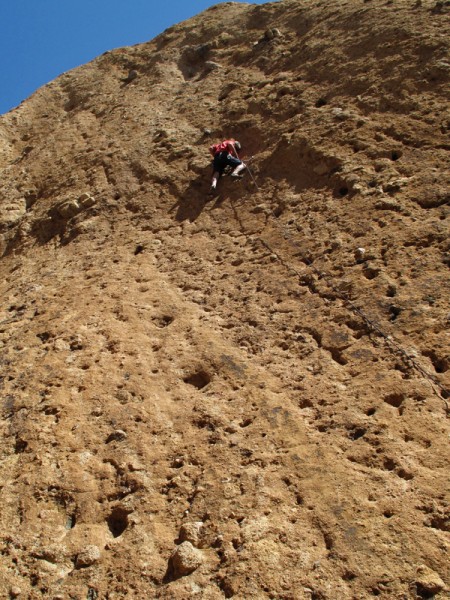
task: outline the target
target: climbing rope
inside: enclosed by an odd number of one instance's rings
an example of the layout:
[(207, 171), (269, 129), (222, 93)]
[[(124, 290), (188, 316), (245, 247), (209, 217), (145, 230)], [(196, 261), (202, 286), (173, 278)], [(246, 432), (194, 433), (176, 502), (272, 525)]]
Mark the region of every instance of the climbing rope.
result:
[[(297, 250), (297, 254), (307, 266), (313, 270), (320, 279), (324, 280), (337, 296), (356, 314), (361, 318), (368, 328), (379, 335), (393, 352), (400, 356), (407, 367), (416, 369), (424, 378), (428, 380), (434, 392), (444, 403), (447, 416), (450, 414), (450, 406), (446, 399), (449, 395), (449, 391), (444, 388), (437, 378), (430, 373), (390, 335), (386, 334), (382, 329), (380, 325), (366, 315), (366, 313), (353, 303), (348, 296), (336, 287), (331, 277), (322, 272), (315, 267), (312, 260), (305, 256), (302, 249), (292, 236), (285, 226), (280, 225), (274, 221), (275, 225), (282, 231), (284, 239)], [(287, 270), (292, 272), (302, 281), (302, 276), (292, 265), (288, 264), (284, 258), (266, 241), (259, 236), (251, 238), (260, 242)], [(246, 168), (256, 189), (260, 189), (252, 172), (248, 164), (255, 157), (251, 156), (246, 163)], [(234, 150), (234, 156), (240, 160), (236, 150)], [(244, 228), (241, 222), (241, 229), (245, 235)]]
[[(259, 186), (257, 184), (255, 179), (249, 166), (249, 164), (254, 158), (254, 156), (250, 156), (248, 160), (245, 161), (245, 167), (249, 174), (255, 187), (259, 190)], [(239, 160), (241, 160), (238, 155), (238, 154), (236, 150), (233, 145), (233, 152), (235, 157)]]
[(259, 190), (259, 186), (257, 184), (255, 179), (249, 166), (248, 166), (250, 161), (255, 157), (251, 156), (249, 160), (245, 162), (246, 168), (251, 178), (253, 183), (255, 186), (257, 190)]
[[(377, 323), (366, 315), (364, 311), (354, 304), (347, 295), (337, 288), (330, 276), (317, 269), (312, 260), (305, 256), (302, 249), (292, 236), (285, 226), (280, 225), (274, 221), (275, 225), (283, 232), (283, 236), (286, 241), (297, 250), (297, 254), (306, 265), (313, 270), (320, 279), (324, 280), (333, 291), (353, 312), (357, 314), (370, 329), (375, 332), (384, 340), (388, 347), (401, 357), (408, 368), (415, 368), (422, 376), (428, 380), (434, 392), (445, 404), (447, 417), (450, 412), (449, 402), (447, 402), (448, 392), (436, 378), (430, 373), (390, 335), (386, 334)], [(293, 272), (302, 281), (302, 275), (285, 260), (269, 243), (259, 236), (255, 238), (264, 247), (275, 256), (278, 261), (289, 271)]]

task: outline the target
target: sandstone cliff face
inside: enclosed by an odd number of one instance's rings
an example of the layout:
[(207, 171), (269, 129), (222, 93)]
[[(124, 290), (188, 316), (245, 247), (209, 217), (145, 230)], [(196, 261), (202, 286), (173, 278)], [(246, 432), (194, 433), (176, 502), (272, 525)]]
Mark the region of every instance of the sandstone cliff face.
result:
[[(288, 599), (445, 598), (449, 587), (448, 404), (448, 182), (449, 2), (335, 0), (331, 3), (285, 0), (260, 6), (225, 3), (168, 30), (148, 44), (112, 51), (48, 84), (0, 120), (0, 232), (1, 556), (0, 596), (36, 599), (191, 598)], [(218, 197), (209, 198), (209, 144), (231, 135), (242, 142), (252, 170), (242, 181), (220, 180)]]

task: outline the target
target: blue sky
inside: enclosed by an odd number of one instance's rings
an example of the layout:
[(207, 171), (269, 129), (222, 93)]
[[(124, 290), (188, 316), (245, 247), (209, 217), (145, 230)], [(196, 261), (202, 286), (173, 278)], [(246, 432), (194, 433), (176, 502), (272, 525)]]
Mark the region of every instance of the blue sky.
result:
[[(107, 50), (148, 41), (170, 26), (192, 16), (219, 2), (210, 0), (0, 0), (0, 114), (7, 112), (29, 96), (37, 89), (62, 73), (90, 61)], [(264, 4), (268, 0), (250, 0), (249, 4)]]

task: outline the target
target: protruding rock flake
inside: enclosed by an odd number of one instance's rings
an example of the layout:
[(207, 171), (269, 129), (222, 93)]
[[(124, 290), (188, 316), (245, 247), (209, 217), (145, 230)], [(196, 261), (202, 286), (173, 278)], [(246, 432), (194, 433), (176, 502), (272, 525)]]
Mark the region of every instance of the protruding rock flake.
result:
[(205, 527), (203, 521), (198, 521), (196, 522), (188, 522), (182, 525), (180, 529), (179, 538), (181, 542), (188, 541), (194, 546), (198, 548), (202, 547), (202, 541)]
[(441, 592), (446, 589), (446, 585), (438, 574), (425, 565), (420, 565), (417, 569), (416, 583), (418, 592), (421, 597), (434, 597)]
[[(450, 530), (449, 465), (449, 193), (449, 5), (435, 0), (336, 0), (330, 1), (286, 0), (261, 4), (224, 1), (143, 44), (112, 50), (51, 82), (0, 120), (0, 598), (37, 599), (301, 599), (339, 600), (447, 598), (450, 587), (448, 536)], [(210, 146), (231, 138), (240, 141), (245, 168), (240, 179), (223, 174), (213, 191)]]
[(189, 541), (185, 541), (179, 545), (173, 553), (171, 557), (172, 566), (175, 577), (185, 576), (191, 574), (203, 564), (203, 555), (201, 551), (196, 549)]
[(89, 566), (93, 565), (99, 561), (101, 557), (101, 553), (99, 548), (94, 545), (88, 545), (77, 555), (75, 564), (77, 568), (89, 567)]

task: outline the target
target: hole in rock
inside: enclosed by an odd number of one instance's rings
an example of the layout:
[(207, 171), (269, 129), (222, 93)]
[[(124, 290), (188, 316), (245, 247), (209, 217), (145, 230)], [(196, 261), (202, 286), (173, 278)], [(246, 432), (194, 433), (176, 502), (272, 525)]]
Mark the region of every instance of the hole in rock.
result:
[(331, 356), (334, 361), (339, 364), (343, 366), (347, 364), (348, 363), (347, 359), (343, 356), (341, 351), (336, 348), (331, 348), (330, 351)]
[(402, 469), (399, 469), (397, 473), (399, 477), (403, 479), (408, 481), (413, 479), (414, 477), (415, 476), (411, 473), (401, 468)]
[(450, 518), (443, 516), (437, 515), (432, 517), (430, 521), (429, 526), (435, 529), (438, 529), (443, 531), (450, 532)]
[(140, 244), (138, 244), (135, 249), (134, 254), (135, 255), (137, 255), (143, 252), (144, 250), (144, 246)]
[(69, 515), (66, 520), (66, 524), (65, 528), (69, 530), (74, 528), (76, 524), (76, 516), (74, 515)]
[(299, 401), (299, 407), (303, 409), (313, 407), (313, 403), (310, 399), (306, 398), (304, 398)]
[(393, 393), (384, 398), (384, 401), (388, 404), (396, 408), (399, 408), (403, 402), (405, 398), (403, 394)]
[(386, 296), (389, 297), (395, 297), (397, 293), (396, 287), (393, 285), (389, 285), (387, 290), (386, 292)]
[(348, 187), (342, 186), (338, 191), (339, 196), (343, 197), (347, 195), (349, 191)]
[(391, 152), (391, 159), (392, 161), (396, 161), (402, 156), (402, 152), (398, 150), (395, 150)]
[(51, 335), (49, 332), (44, 332), (37, 334), (37, 337), (44, 343), (48, 341), (50, 339)]
[(324, 98), (322, 97), (318, 99), (315, 104), (315, 107), (319, 108), (326, 105), (327, 104), (327, 100)]
[(211, 417), (205, 416), (199, 418), (194, 420), (193, 422), (198, 428), (203, 429), (207, 429), (210, 431), (214, 431), (216, 430), (216, 426)]
[(390, 458), (386, 458), (383, 463), (383, 467), (387, 470), (391, 471), (395, 469), (396, 464), (394, 460)]
[(283, 213), (283, 207), (279, 206), (278, 206), (274, 208), (273, 213), (273, 214), (275, 218), (279, 218)]
[(330, 551), (333, 548), (334, 542), (330, 534), (326, 532), (324, 532), (323, 535), (324, 540), (326, 549)]
[(379, 275), (379, 269), (375, 269), (370, 267), (366, 267), (368, 268), (363, 269), (363, 275), (367, 278), (365, 279), (371, 280), (375, 278)]
[(367, 429), (360, 427), (358, 428), (356, 428), (349, 433), (349, 438), (355, 441), (364, 436), (367, 431)]
[(234, 588), (233, 588), (231, 583), (222, 578), (220, 578), (217, 584), (220, 589), (223, 593), (226, 599), (231, 598), (235, 595)]
[(434, 350), (432, 351), (425, 351), (422, 353), (430, 359), (436, 372), (439, 373), (445, 373), (448, 369), (448, 362), (447, 358), (442, 358), (437, 355)]
[(128, 518), (128, 512), (122, 507), (115, 507), (112, 511), (107, 520), (108, 527), (114, 538), (121, 536), (128, 526), (129, 523)]
[(197, 372), (190, 375), (184, 379), (184, 382), (197, 388), (198, 389), (203, 389), (211, 380), (211, 378), (207, 372), (201, 370)]
[(399, 307), (394, 305), (390, 305), (389, 308), (390, 317), (389, 318), (390, 321), (395, 321), (397, 318), (401, 313), (402, 309)]
[(19, 438), (17, 438), (14, 446), (14, 450), (16, 454), (21, 453), (23, 453), (26, 449), (28, 445), (28, 442), (25, 441)]
[(417, 592), (417, 598), (424, 599), (429, 599), (431, 600), (435, 598), (435, 594), (432, 590), (428, 589), (419, 583), (416, 584)]
[(174, 321), (174, 317), (169, 315), (163, 315), (165, 316), (154, 318), (153, 320), (156, 326), (160, 328), (164, 328), (168, 326)]

